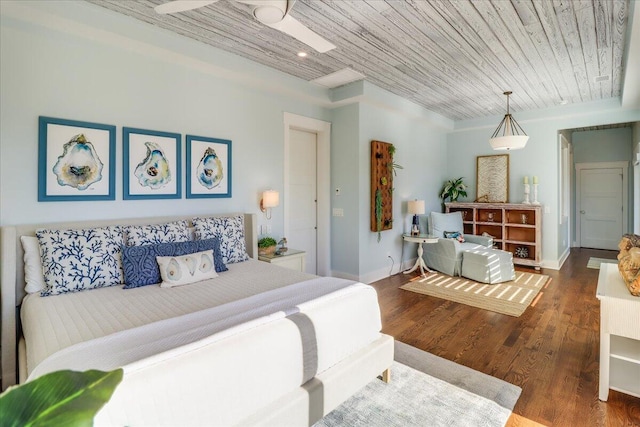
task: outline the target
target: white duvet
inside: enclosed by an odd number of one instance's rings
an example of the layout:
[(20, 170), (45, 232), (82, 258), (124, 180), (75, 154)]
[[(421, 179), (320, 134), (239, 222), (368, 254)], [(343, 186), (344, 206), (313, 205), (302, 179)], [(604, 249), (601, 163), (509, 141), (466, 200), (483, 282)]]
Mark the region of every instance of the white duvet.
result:
[(46, 358), (58, 351), (70, 346), (121, 331), (215, 307), (295, 283), (311, 279), (317, 276), (277, 267), (253, 259), (245, 262), (228, 265), (229, 271), (220, 273), (217, 278), (195, 284), (167, 289), (152, 285), (134, 289), (125, 290), (117, 286), (55, 296), (41, 297), (37, 294), (30, 294), (23, 301), (21, 312), (22, 327), (27, 350), (27, 375)]
[[(61, 369), (71, 369), (81, 371), (90, 369), (109, 370), (124, 366), (125, 372), (153, 362), (154, 358), (168, 358), (167, 352), (183, 353), (287, 317), (295, 319), (305, 314), (307, 323), (298, 325), (304, 349), (312, 348), (317, 360), (312, 368), (305, 369), (304, 382), (330, 366), (342, 357), (376, 338), (381, 328), (376, 292), (369, 285), (343, 279), (321, 277), (297, 283), (208, 309), (151, 323), (75, 344), (60, 350), (49, 356), (35, 367), (27, 380)], [(327, 338), (327, 344), (340, 342), (339, 348), (323, 347), (321, 351), (317, 350), (320, 331), (316, 329), (321, 324), (336, 326), (335, 330), (328, 331), (334, 336)], [(312, 319), (304, 313), (313, 313), (323, 307), (329, 319)], [(337, 319), (347, 320), (344, 315), (355, 318), (345, 324), (335, 325)], [(350, 338), (346, 342), (335, 337), (340, 334)]]
[[(196, 285), (166, 289), (150, 287), (133, 290), (145, 298), (131, 298), (130, 291), (117, 288), (44, 298), (28, 298), (38, 304), (24, 302), (25, 336), (29, 361), (38, 360), (30, 369), (29, 380), (58, 369), (95, 369), (108, 370), (123, 366), (124, 378), (107, 405), (100, 411), (95, 420), (98, 425), (230, 425), (265, 407), (379, 338), (381, 325), (376, 291), (368, 285), (336, 278), (319, 278), (257, 262), (251, 261), (235, 265), (218, 278)], [(169, 308), (204, 305), (203, 300), (217, 300), (219, 304), (177, 316)], [(79, 313), (86, 313), (88, 321), (65, 328), (64, 320), (76, 319)], [(37, 321), (28, 318), (37, 309), (42, 309)], [(34, 337), (46, 336), (44, 347), (35, 341)], [(41, 350), (36, 358), (30, 354), (34, 348)], [(159, 302), (166, 310), (153, 309)], [(148, 319), (165, 316), (154, 322)], [(111, 300), (103, 295), (116, 295)], [(84, 340), (83, 335), (95, 335)], [(136, 323), (141, 325), (121, 328)]]

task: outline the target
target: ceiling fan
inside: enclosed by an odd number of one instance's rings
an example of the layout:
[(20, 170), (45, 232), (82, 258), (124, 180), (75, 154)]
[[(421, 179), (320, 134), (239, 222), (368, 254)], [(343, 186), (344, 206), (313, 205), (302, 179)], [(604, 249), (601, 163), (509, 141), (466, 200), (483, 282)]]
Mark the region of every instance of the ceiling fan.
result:
[[(337, 47), (309, 29), (289, 14), (296, 0), (233, 0), (238, 2), (254, 6), (252, 12), (255, 19), (263, 24), (280, 31), (293, 37), (321, 53), (324, 53)], [(217, 2), (219, 0), (173, 0), (155, 7), (154, 10), (160, 14), (167, 14), (181, 12), (195, 9), (209, 5)]]

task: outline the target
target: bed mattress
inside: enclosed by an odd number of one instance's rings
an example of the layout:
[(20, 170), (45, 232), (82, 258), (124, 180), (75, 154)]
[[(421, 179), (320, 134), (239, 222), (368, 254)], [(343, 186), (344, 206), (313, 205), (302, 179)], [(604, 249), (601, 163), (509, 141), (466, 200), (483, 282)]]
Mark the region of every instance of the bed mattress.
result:
[(21, 311), (21, 318), (27, 353), (27, 375), (46, 358), (60, 350), (76, 344), (156, 322), (219, 306), (316, 277), (312, 275), (282, 268), (254, 260), (249, 260), (241, 263), (229, 264), (227, 272), (221, 272), (217, 278), (190, 285), (172, 288), (161, 288), (156, 285), (124, 290), (122, 286), (116, 286), (55, 296), (42, 297), (38, 294), (30, 294), (24, 299)]

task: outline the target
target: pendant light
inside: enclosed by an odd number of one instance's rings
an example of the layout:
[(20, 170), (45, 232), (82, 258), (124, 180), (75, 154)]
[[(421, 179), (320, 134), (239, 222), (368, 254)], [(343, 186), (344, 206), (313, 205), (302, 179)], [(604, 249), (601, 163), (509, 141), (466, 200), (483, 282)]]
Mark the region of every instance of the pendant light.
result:
[(512, 116), (509, 111), (509, 96), (513, 93), (510, 91), (503, 92), (507, 97), (507, 112), (490, 139), (490, 144), (494, 150), (512, 150), (524, 148), (529, 138), (517, 122)]

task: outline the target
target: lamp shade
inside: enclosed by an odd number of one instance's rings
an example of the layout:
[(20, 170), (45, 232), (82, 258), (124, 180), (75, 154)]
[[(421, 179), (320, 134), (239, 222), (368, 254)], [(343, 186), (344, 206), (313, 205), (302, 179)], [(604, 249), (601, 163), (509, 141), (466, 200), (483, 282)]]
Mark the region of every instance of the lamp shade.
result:
[(489, 140), (491, 147), (495, 150), (506, 150), (519, 149), (524, 148), (530, 136), (524, 135), (508, 135), (506, 136), (501, 136), (492, 138)]
[(410, 214), (417, 215), (421, 215), (425, 213), (425, 201), (423, 200), (414, 200), (412, 201), (408, 201), (408, 213)]
[(275, 207), (279, 205), (279, 195), (278, 191), (272, 190), (267, 190), (262, 193), (262, 207), (265, 208), (271, 208)]
[(509, 97), (512, 92), (508, 91), (503, 94), (507, 96), (507, 112), (490, 139), (489, 140), (491, 147), (495, 150), (512, 150), (524, 148), (529, 138), (524, 131), (510, 113), (509, 106)]

